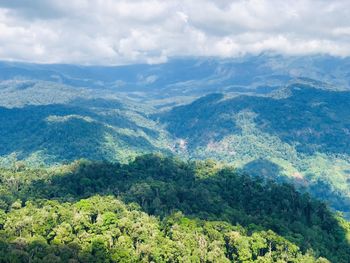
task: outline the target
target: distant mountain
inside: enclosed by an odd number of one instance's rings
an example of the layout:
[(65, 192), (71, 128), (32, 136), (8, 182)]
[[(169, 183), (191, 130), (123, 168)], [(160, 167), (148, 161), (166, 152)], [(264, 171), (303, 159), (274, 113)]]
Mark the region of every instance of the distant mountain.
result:
[(0, 62), (0, 80), (22, 79), (49, 81), (77, 87), (84, 87), (96, 89), (106, 89), (127, 94), (135, 98), (152, 99), (161, 99), (188, 96), (201, 96), (205, 94), (216, 92), (251, 92), (263, 94), (282, 86), (292, 80), (299, 78), (306, 78), (321, 81), (339, 88), (348, 88), (350, 83), (350, 74), (348, 70), (350, 63), (350, 58), (337, 58), (324, 55), (312, 56), (289, 57), (267, 53), (257, 56), (248, 56), (230, 59), (184, 58), (171, 59), (168, 63), (153, 65), (136, 65), (114, 66), (107, 67), (103, 66), (46, 65), (42, 64), (31, 64), (11, 62)]

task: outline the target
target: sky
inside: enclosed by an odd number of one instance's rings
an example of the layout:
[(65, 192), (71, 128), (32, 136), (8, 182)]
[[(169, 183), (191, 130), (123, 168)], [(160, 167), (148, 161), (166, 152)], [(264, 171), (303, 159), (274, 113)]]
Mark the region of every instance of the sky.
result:
[(112, 65), (139, 63), (165, 63), (169, 58), (181, 56), (235, 57), (247, 54), (258, 54), (262, 52), (273, 52), (290, 55), (328, 54), (342, 57), (350, 55), (350, 0), (217, 0), (213, 1), (203, 0), (71, 0), (0, 0), (0, 60), (22, 61), (44, 63), (60, 63)]

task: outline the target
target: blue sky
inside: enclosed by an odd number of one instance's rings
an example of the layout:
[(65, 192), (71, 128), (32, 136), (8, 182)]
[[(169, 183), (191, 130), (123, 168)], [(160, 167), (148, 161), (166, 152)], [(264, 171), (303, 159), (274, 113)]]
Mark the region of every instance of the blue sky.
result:
[(265, 51), (273, 51), (284, 54), (298, 55), (323, 53), (338, 56), (350, 56), (350, 0), (238, 0), (234, 1), (218, 0), (213, 1), (203, 0), (75, 0), (61, 0), (0, 0), (0, 59), (48, 63), (109, 64), (148, 63), (161, 63), (174, 56), (206, 56), (235, 57), (249, 53), (256, 54)]

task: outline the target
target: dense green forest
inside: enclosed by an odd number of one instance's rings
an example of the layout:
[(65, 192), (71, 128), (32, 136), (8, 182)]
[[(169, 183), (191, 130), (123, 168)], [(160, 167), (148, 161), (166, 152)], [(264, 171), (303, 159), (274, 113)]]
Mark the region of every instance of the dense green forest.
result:
[(254, 175), (266, 176), (276, 181), (294, 183), (299, 190), (306, 191), (328, 203), (333, 208), (344, 213), (350, 219), (350, 185), (349, 176), (350, 166), (349, 139), (350, 123), (349, 116), (350, 93), (332, 88), (320, 82), (302, 80), (264, 95), (258, 94), (242, 95), (230, 93), (208, 95), (181, 106), (173, 107), (178, 103), (176, 98), (141, 103), (134, 99), (128, 99), (107, 89), (82, 88), (46, 81), (22, 80), (9, 80), (1, 82), (0, 117), (0, 166), (9, 167), (14, 160), (23, 160), (28, 165), (37, 167), (66, 163), (82, 158), (93, 160), (101, 160), (127, 162), (140, 154), (155, 152), (172, 155), (177, 155), (184, 159), (205, 159), (209, 158), (229, 163), (240, 169)]
[(234, 121), (238, 113), (248, 110), (256, 114), (254, 120), (257, 127), (263, 132), (278, 136), (284, 142), (297, 144), (296, 149), (301, 152), (311, 154), (317, 151), (331, 153), (350, 153), (350, 140), (343, 140), (349, 134), (350, 123), (348, 106), (350, 101), (350, 92), (329, 90), (302, 84), (294, 84), (277, 91), (269, 97), (253, 96), (240, 96), (232, 98), (225, 98), (224, 94), (212, 94), (199, 99), (188, 105), (177, 107), (164, 114), (160, 115), (162, 120), (168, 124), (167, 129), (179, 137), (188, 138), (190, 145), (202, 144), (202, 140), (219, 140), (228, 135), (239, 132), (242, 128)]
[(157, 128), (157, 124), (146, 116), (145, 110), (127, 102), (113, 99), (84, 99), (80, 98), (66, 104), (28, 105), (14, 108), (0, 107), (0, 152), (0, 165), (5, 166), (15, 158), (22, 160), (33, 166), (48, 165), (69, 162), (82, 158), (93, 160), (126, 161), (135, 155), (147, 152), (169, 152), (167, 134), (162, 130)]
[(84, 161), (77, 161), (69, 165), (34, 169), (17, 162), (9, 169), (1, 169), (0, 177), (0, 262), (231, 262), (340, 262), (350, 262), (350, 247), (349, 242), (350, 224), (330, 211), (325, 204), (300, 193), (291, 184), (278, 184), (262, 177), (251, 177), (232, 168), (213, 161), (195, 161), (187, 162), (158, 155), (144, 155), (127, 164)]
[[(350, 225), (344, 218), (350, 219), (350, 110), (350, 91), (343, 88), (348, 85), (348, 61), (322, 57), (304, 59), (259, 56), (234, 60), (179, 59), (160, 65), (136, 65), (121, 67), (79, 67), (67, 65), (39, 65), (0, 62), (0, 262), (258, 262), (350, 262)], [(290, 70), (304, 68), (313, 71), (300, 78), (289, 75)], [(156, 153), (164, 155), (143, 155), (148, 153)]]
[(350, 142), (349, 138), (350, 130), (350, 114), (348, 106), (350, 102), (350, 91), (337, 91), (324, 87), (317, 87), (300, 82), (280, 89), (269, 96), (240, 96), (232, 97), (222, 94), (213, 94), (200, 98), (192, 103), (176, 107), (169, 111), (155, 115), (162, 123), (166, 123), (166, 129), (178, 139), (175, 149), (181, 155), (186, 155), (192, 158), (201, 159), (210, 158), (228, 162), (250, 173), (269, 177), (275, 180), (293, 182), (299, 187), (326, 201), (334, 208), (350, 215), (350, 183), (349, 179), (350, 163)]

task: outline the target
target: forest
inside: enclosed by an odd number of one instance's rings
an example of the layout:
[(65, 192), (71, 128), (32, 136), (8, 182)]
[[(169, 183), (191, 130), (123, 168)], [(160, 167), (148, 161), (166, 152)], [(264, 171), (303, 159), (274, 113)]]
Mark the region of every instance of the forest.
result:
[(315, 86), (303, 83), (294, 83), (274, 91), (268, 96), (230, 96), (226, 94), (211, 94), (200, 98), (189, 104), (179, 106), (165, 112), (156, 114), (169, 132), (186, 142), (185, 147), (176, 147), (179, 155), (186, 155), (198, 159), (210, 158), (227, 162), (252, 174), (270, 177), (278, 181), (288, 181), (295, 184), (299, 188), (307, 191), (315, 197), (328, 202), (334, 209), (344, 212), (350, 219), (350, 182), (349, 178), (350, 164), (350, 143), (349, 139), (350, 129), (349, 109), (350, 99), (350, 91), (339, 91), (319, 85)]
[(350, 263), (350, 0), (285, 0), (194, 0), (82, 0), (68, 1), (46, 0), (0, 0), (0, 263), (293, 263)]
[[(349, 139), (350, 127), (349, 114), (350, 92), (342, 87), (305, 77), (296, 79), (259, 66), (255, 58), (251, 61), (178, 60), (160, 65), (148, 66), (144, 65), (112, 68), (78, 67), (66, 65), (30, 65), (18, 63), (2, 66), (0, 88), (0, 262), (279, 262), (350, 262), (349, 242), (350, 238), (350, 182)], [(261, 57), (266, 66), (279, 60)], [(349, 67), (342, 64), (339, 72)], [(251, 79), (253, 73), (260, 77)]]
[(2, 168), (0, 172), (0, 262), (319, 262), (334, 262), (345, 263), (350, 261), (350, 224), (339, 215), (331, 212), (326, 204), (311, 198), (308, 194), (299, 192), (290, 184), (279, 184), (266, 178), (250, 176), (232, 167), (211, 160), (203, 161), (185, 161), (156, 154), (140, 156), (126, 164), (80, 160), (70, 164), (46, 168), (29, 168), (22, 162), (15, 162), (11, 168)]

